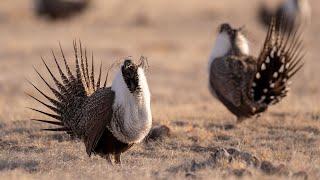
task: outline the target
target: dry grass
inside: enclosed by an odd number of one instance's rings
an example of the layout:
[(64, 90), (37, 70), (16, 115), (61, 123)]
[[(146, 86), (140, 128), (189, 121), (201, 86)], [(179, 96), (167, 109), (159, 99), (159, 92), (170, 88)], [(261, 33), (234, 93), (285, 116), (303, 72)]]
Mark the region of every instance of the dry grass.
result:
[[(218, 102), (212, 98), (207, 88), (206, 64), (209, 53), (212, 46), (217, 26), (223, 22), (230, 22), (238, 26), (245, 24), (250, 36), (252, 51), (257, 54), (264, 38), (265, 32), (255, 19), (255, 8), (258, 4), (258, 0), (243, 1), (235, 0), (206, 0), (172, 1), (166, 0), (140, 1), (110, 0), (96, 0), (90, 10), (78, 17), (66, 22), (50, 23), (34, 17), (31, 10), (31, 1), (11, 0), (2, 0), (0, 8), (0, 140), (0, 177), (6, 179), (32, 179), (36, 178), (47, 179), (73, 179), (106, 178), (127, 179), (156, 178), (160, 179), (173, 178), (184, 179), (186, 176), (207, 179), (214, 177), (219, 178), (234, 178), (232, 170), (245, 168), (252, 173), (247, 178), (258, 179), (281, 178), (285, 179), (294, 172), (305, 171), (311, 179), (320, 179), (320, 92), (318, 71), (320, 67), (319, 59), (320, 25), (316, 18), (320, 15), (320, 1), (312, 0), (314, 21), (306, 35), (306, 45), (308, 53), (304, 70), (295, 77), (291, 93), (283, 102), (271, 108), (261, 118), (249, 120), (230, 129), (225, 129), (224, 125), (235, 123), (234, 117)], [(39, 56), (45, 56), (49, 61), (51, 48), (57, 50), (59, 40), (70, 58), (72, 49), (72, 40), (79, 37), (89, 49), (94, 51), (97, 65), (101, 59), (106, 67), (116, 60), (129, 55), (137, 58), (141, 55), (148, 56), (150, 65), (149, 80), (152, 96), (152, 104), (154, 124), (167, 124), (172, 129), (172, 137), (164, 141), (148, 145), (137, 145), (123, 156), (123, 167), (112, 167), (104, 160), (98, 157), (88, 158), (82, 143), (71, 141), (66, 135), (40, 132), (41, 125), (27, 120), (32, 117), (39, 117), (38, 114), (28, 111), (25, 107), (36, 106), (35, 102), (25, 96), (23, 91), (36, 93), (26, 82), (25, 77), (45, 88), (32, 69), (32, 65), (36, 66), (41, 72), (46, 73)], [(224, 163), (215, 168), (208, 166), (191, 173), (184, 170), (170, 171), (171, 168), (207, 161), (215, 147), (233, 147), (252, 153), (262, 160), (267, 160), (277, 165), (284, 164), (290, 172), (288, 176), (270, 176), (252, 167), (247, 168), (242, 162)]]

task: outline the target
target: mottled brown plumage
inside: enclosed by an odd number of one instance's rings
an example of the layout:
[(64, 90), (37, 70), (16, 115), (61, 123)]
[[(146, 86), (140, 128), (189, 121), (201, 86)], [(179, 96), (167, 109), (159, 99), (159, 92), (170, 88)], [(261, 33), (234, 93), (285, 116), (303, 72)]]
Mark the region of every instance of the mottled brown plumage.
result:
[[(301, 69), (302, 65), (301, 61), (303, 57), (302, 50), (302, 43), (301, 36), (296, 28), (289, 30), (285, 21), (277, 22), (273, 19), (268, 31), (264, 46), (258, 58), (248, 55), (240, 50), (234, 51), (234, 47), (241, 49), (238, 36), (242, 36), (240, 30), (236, 29), (232, 29), (229, 25), (223, 25), (220, 33), (228, 33), (228, 40), (230, 37), (230, 49), (223, 55), (212, 59), (209, 70), (209, 83), (211, 91), (232, 113), (236, 115), (239, 121), (258, 114), (267, 110), (268, 106), (279, 102), (282, 98), (286, 96), (288, 91), (288, 80)], [(289, 31), (288, 35), (283, 33)]]
[[(101, 78), (102, 74), (101, 69), (102, 65), (100, 65), (98, 79), (95, 81), (95, 73), (93, 61), (93, 55), (91, 61), (91, 68), (89, 67), (87, 53), (82, 47), (80, 42), (80, 49), (74, 41), (75, 62), (76, 66), (75, 74), (72, 73), (64, 54), (60, 46), (62, 56), (66, 72), (64, 73), (58, 62), (54, 53), (52, 52), (56, 66), (59, 72), (62, 82), (58, 80), (44, 60), (43, 62), (55, 84), (56, 88), (50, 85), (36, 69), (36, 72), (54, 94), (55, 98), (51, 98), (33, 84), (34, 88), (48, 100), (52, 105), (46, 103), (31, 95), (28, 95), (48, 108), (55, 113), (50, 113), (31, 108), (33, 110), (41, 113), (56, 120), (56, 121), (33, 119), (34, 120), (59, 126), (59, 128), (43, 129), (49, 131), (64, 131), (73, 136), (83, 140), (86, 148), (86, 151), (89, 156), (93, 153), (99, 154), (101, 156), (109, 159), (109, 155), (114, 154), (116, 163), (120, 163), (120, 154), (130, 148), (135, 143), (129, 143), (123, 142), (116, 138), (110, 130), (112, 128), (110, 124), (111, 120), (121, 122), (119, 118), (123, 118), (122, 113), (120, 108), (127, 108), (125, 107), (113, 107), (115, 100), (115, 93), (111, 88), (106, 86), (107, 82), (107, 76), (102, 86)], [(137, 68), (143, 65), (142, 61), (140, 65), (136, 65), (130, 60), (126, 60), (122, 68), (122, 72), (127, 83), (128, 89), (134, 94), (140, 91), (140, 86), (137, 79)]]
[(240, 55), (238, 56), (230, 56), (218, 58), (211, 64), (210, 75), (209, 79), (211, 87), (216, 95), (225, 105), (229, 110), (240, 118), (249, 117), (255, 115), (257, 108), (261, 111), (267, 107), (265, 105), (254, 102), (250, 96), (250, 91), (251, 87), (252, 79), (256, 72), (256, 63), (253, 58), (249, 56)]

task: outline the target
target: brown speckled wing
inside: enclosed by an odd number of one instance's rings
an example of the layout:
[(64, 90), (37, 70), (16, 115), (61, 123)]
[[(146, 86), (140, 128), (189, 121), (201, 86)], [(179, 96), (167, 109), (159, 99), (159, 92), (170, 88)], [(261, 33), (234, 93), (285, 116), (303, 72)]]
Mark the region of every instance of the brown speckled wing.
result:
[(209, 76), (211, 86), (217, 93), (221, 94), (224, 98), (230, 102), (235, 106), (240, 106), (241, 104), (241, 80), (243, 79), (241, 71), (242, 71), (241, 65), (242, 63), (234, 57), (224, 57), (215, 59), (212, 63), (211, 65), (210, 72), (210, 78)]
[(83, 118), (80, 122), (86, 122), (86, 129), (84, 141), (85, 141), (86, 151), (89, 156), (90, 156), (97, 144), (101, 136), (105, 130), (108, 123), (111, 120), (113, 112), (112, 107), (114, 100), (115, 93), (110, 89), (112, 88), (104, 88), (98, 90), (91, 95), (86, 101), (84, 106), (83, 107), (83, 116), (79, 116)]

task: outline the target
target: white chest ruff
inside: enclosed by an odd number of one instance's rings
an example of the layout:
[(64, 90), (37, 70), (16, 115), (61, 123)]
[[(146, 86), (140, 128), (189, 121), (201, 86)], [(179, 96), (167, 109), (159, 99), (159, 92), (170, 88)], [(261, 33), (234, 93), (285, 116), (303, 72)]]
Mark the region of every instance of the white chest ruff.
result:
[[(209, 74), (208, 72), (209, 78), (208, 78), (210, 81), (211, 71), (211, 66), (215, 59), (226, 56), (228, 54), (232, 47), (230, 39), (226, 32), (222, 32), (224, 33), (219, 33), (216, 39), (214, 46), (210, 55), (209, 64)], [(238, 34), (236, 41), (236, 44), (242, 54), (249, 55), (249, 44), (247, 39), (242, 34)], [(217, 98), (217, 96), (216, 92), (211, 85), (209, 81), (209, 89), (212, 95), (216, 98)]]
[(231, 47), (231, 43), (228, 35), (226, 34), (228, 33), (219, 33), (217, 37), (213, 48), (209, 58), (209, 68), (211, 64), (216, 58), (217, 58), (221, 57), (227, 54), (229, 51)]
[(121, 71), (118, 72), (112, 85), (112, 89), (115, 93), (115, 101), (113, 106), (114, 114), (109, 127), (108, 128), (119, 141), (126, 143), (138, 143), (142, 141), (149, 132), (151, 128), (152, 124), (152, 119), (150, 103), (150, 94), (148, 86), (146, 79), (144, 75), (143, 69), (139, 68), (138, 70), (139, 80), (139, 85), (142, 91), (137, 94), (132, 94), (128, 89), (123, 79)]
[(211, 93), (216, 99), (217, 97), (217, 96), (214, 89), (212, 87), (210, 83), (211, 69), (212, 64), (216, 58), (222, 57), (224, 56), (230, 51), (231, 47), (231, 43), (228, 35), (226, 34), (228, 33), (219, 33), (217, 37), (216, 38), (215, 43), (210, 55), (209, 60), (208, 68), (209, 74), (208, 72), (209, 77), (208, 80), (209, 78), (208, 86)]
[[(209, 60), (209, 69), (211, 64), (216, 58), (217, 58), (225, 56), (230, 51), (232, 47), (230, 39), (227, 33), (223, 32), (218, 34), (213, 48), (210, 55)], [(249, 47), (248, 40), (241, 34), (240, 33), (237, 37), (236, 43), (238, 47), (242, 53), (248, 55), (249, 53)]]

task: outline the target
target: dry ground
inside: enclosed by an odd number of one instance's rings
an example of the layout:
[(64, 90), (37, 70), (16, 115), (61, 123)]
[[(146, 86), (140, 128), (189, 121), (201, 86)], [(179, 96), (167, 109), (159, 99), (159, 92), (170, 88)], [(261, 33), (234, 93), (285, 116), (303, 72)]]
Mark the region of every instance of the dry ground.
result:
[[(154, 0), (150, 1), (144, 0), (131, 1), (127, 0), (96, 0), (93, 5), (86, 13), (69, 21), (52, 23), (33, 17), (31, 0), (1, 0), (0, 11), (0, 173), (1, 179), (66, 178), (130, 179), (153, 178), (163, 179), (172, 178), (235, 178), (234, 173), (246, 168), (245, 177), (254, 179), (258, 177), (266, 179), (291, 177), (295, 172), (304, 171), (312, 179), (320, 179), (320, 78), (318, 72), (320, 65), (319, 53), (320, 31), (320, 1), (311, 0), (313, 11), (313, 22), (306, 34), (306, 45), (308, 52), (304, 69), (295, 78), (290, 96), (279, 104), (271, 108), (261, 118), (249, 120), (232, 128), (225, 128), (225, 125), (235, 123), (235, 119), (217, 100), (213, 99), (207, 88), (206, 64), (209, 53), (213, 43), (217, 27), (221, 22), (229, 22), (237, 26), (246, 25), (253, 53), (258, 54), (266, 32), (256, 20), (256, 8), (259, 0), (192, 0), (184, 1)], [(165, 124), (171, 128), (173, 136), (161, 142), (138, 145), (123, 155), (123, 167), (113, 167), (99, 157), (88, 158), (82, 143), (72, 141), (65, 135), (37, 131), (45, 125), (28, 121), (28, 118), (41, 116), (24, 108), (38, 105), (24, 94), (24, 92), (36, 93), (24, 79), (30, 79), (41, 87), (45, 88), (31, 67), (36, 66), (41, 72), (46, 73), (44, 67), (41, 63), (40, 56), (50, 59), (50, 49), (58, 50), (58, 42), (61, 42), (70, 58), (72, 49), (72, 40), (80, 38), (89, 49), (94, 51), (97, 65), (101, 59), (106, 67), (115, 61), (129, 55), (137, 58), (141, 55), (148, 56), (150, 65), (149, 80), (152, 96), (152, 105), (154, 124)], [(222, 163), (218, 166), (206, 164), (216, 147), (232, 147), (251, 153), (261, 160), (267, 160), (277, 166), (283, 164), (288, 172), (274, 175), (270, 175), (253, 167), (246, 167), (244, 162)]]

